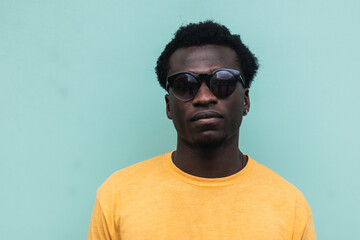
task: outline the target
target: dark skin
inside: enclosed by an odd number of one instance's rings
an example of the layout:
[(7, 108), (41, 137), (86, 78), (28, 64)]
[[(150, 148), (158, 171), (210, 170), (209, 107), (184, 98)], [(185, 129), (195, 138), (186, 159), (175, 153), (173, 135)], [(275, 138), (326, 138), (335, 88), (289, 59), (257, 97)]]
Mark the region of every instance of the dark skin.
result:
[[(228, 176), (234, 174), (242, 169), (246, 164), (247, 158), (241, 152), (238, 147), (239, 139), (239, 129), (243, 118), (247, 113), (250, 107), (249, 89), (245, 88), (239, 83), (233, 93), (225, 99), (219, 99), (211, 93), (204, 81), (202, 84), (196, 96), (192, 100), (184, 101), (177, 99), (172, 93), (171, 87), (165, 98), (166, 102), (166, 110), (168, 118), (172, 120), (177, 131), (177, 149), (172, 156), (174, 164), (183, 171), (191, 175), (208, 178), (216, 178)], [(235, 51), (228, 47), (216, 45), (204, 45), (206, 46), (181, 48), (175, 51), (170, 58), (170, 64), (169, 75), (174, 73), (186, 71), (198, 74), (203, 73), (210, 73), (219, 68), (228, 68), (242, 71), (238, 63)], [(206, 117), (193, 121), (194, 114), (215, 112), (220, 116), (216, 117)]]

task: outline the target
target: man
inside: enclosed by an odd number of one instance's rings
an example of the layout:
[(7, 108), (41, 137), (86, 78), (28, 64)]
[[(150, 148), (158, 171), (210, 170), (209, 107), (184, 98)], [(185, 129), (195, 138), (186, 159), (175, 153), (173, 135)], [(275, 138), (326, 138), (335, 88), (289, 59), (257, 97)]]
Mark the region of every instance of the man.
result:
[(156, 70), (160, 84), (169, 93), (165, 96), (167, 117), (172, 120), (177, 132), (177, 146), (176, 150), (126, 168), (115, 173), (99, 188), (89, 230), (88, 239), (137, 240), (152, 239), (252, 239), (316, 239), (311, 211), (303, 195), (293, 186), (274, 172), (242, 153), (238, 148), (239, 130), (243, 118), (250, 109), (249, 88), (258, 68), (257, 59), (241, 41), (239, 35), (232, 35), (226, 27), (213, 22), (208, 21), (181, 27), (176, 33), (174, 38), (165, 48), (158, 60)]

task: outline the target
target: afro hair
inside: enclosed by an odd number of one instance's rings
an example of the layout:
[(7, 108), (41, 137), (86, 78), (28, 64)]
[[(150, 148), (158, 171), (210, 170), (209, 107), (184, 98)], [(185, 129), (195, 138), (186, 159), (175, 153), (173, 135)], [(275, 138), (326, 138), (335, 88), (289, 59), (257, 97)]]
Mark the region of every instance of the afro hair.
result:
[(191, 23), (185, 26), (181, 26), (176, 32), (173, 39), (168, 43), (159, 57), (155, 68), (158, 80), (161, 86), (165, 89), (166, 84), (166, 80), (170, 66), (169, 65), (169, 60), (171, 56), (177, 49), (186, 47), (197, 46), (202, 46), (210, 44), (220, 45), (229, 47), (235, 51), (240, 65), (245, 82), (245, 87), (249, 88), (259, 67), (257, 59), (243, 43), (241, 40), (239, 35), (231, 34), (228, 28), (222, 25), (209, 20), (203, 22), (195, 23)]

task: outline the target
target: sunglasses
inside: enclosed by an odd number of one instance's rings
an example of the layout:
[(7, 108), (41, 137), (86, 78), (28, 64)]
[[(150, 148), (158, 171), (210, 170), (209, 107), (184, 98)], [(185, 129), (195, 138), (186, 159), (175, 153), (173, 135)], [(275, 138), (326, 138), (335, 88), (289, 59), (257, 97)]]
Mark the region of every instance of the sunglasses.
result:
[(218, 98), (223, 99), (231, 95), (235, 90), (237, 82), (240, 81), (242, 86), (245, 88), (245, 82), (238, 70), (224, 68), (220, 68), (209, 74), (205, 73), (197, 74), (190, 72), (182, 72), (176, 73), (171, 75), (166, 78), (166, 89), (168, 92), (170, 87), (171, 88), (175, 97), (183, 101), (188, 101), (193, 99), (196, 95), (200, 88), (202, 81), (205, 81), (208, 87), (212, 93)]
[(166, 86), (166, 90), (169, 91), (169, 88), (172, 88), (173, 94), (179, 99), (183, 101), (188, 101), (193, 99), (196, 95), (201, 86), (202, 81), (205, 81), (212, 94), (218, 98), (223, 99), (229, 96), (233, 93), (236, 88), (237, 83), (239, 80), (245, 89), (245, 83), (240, 73), (240, 71), (232, 69), (218, 69), (209, 74), (204, 73), (202, 74), (196, 74), (189, 72), (181, 72), (173, 74), (167, 77)]

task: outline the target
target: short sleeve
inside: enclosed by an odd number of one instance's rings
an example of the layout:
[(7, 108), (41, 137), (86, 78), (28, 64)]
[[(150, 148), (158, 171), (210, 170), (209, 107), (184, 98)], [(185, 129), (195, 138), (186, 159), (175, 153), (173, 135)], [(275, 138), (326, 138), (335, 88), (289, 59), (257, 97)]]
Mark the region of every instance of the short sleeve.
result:
[(310, 207), (308, 203), (305, 198), (299, 190), (295, 205), (294, 224), (293, 240), (316, 240), (316, 236), (315, 231), (313, 220), (313, 215)]
[(302, 240), (316, 240), (316, 235), (314, 226), (313, 219), (312, 215), (311, 215), (308, 220), (303, 232), (301, 239)]
[(98, 199), (96, 199), (94, 207), (91, 218), (90, 223), (88, 234), (88, 240), (120, 240), (120, 237), (116, 238), (115, 239), (112, 235), (111, 237), (111, 231), (109, 228), (108, 220), (105, 215)]

